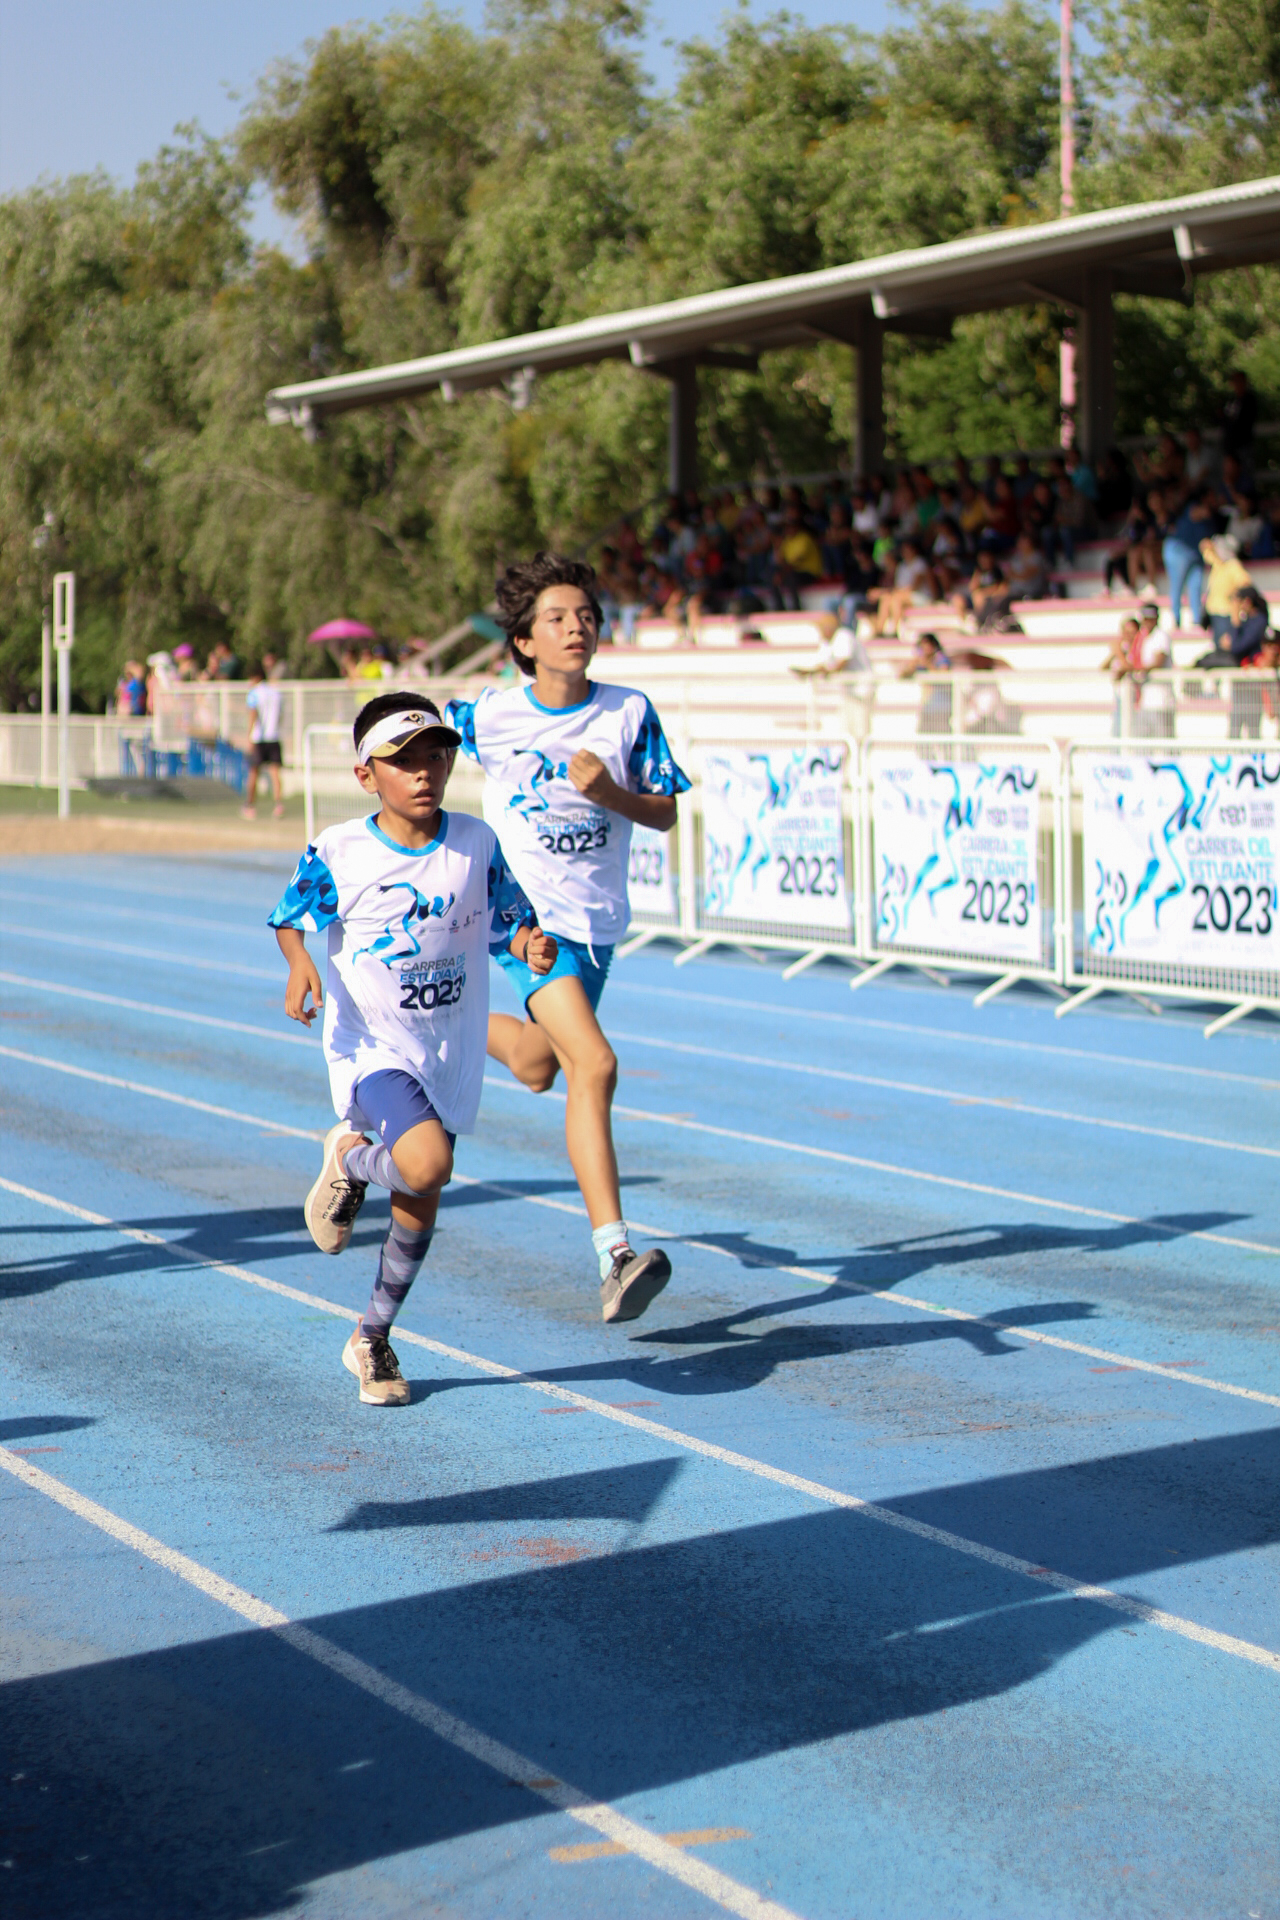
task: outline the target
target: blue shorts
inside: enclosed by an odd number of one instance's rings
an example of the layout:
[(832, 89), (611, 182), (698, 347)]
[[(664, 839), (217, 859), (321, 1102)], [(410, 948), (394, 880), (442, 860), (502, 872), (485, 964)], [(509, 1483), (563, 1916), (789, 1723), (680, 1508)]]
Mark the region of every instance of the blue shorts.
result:
[(592, 1010), (596, 1009), (602, 994), (614, 952), (613, 945), (590, 946), (560, 935), (554, 935), (559, 949), (555, 964), (546, 974), (537, 974), (523, 961), (507, 951), (495, 956), (533, 1019), (537, 1016), (529, 1007), (529, 1002), (539, 989), (558, 979), (574, 976), (581, 981)]
[[(402, 1070), (381, 1070), (362, 1078), (354, 1088), (355, 1101), (373, 1131), (377, 1133), (383, 1145), (390, 1151), (404, 1134), (425, 1121), (440, 1120), (421, 1083), (411, 1074)], [(452, 1149), (457, 1135), (446, 1129), (446, 1136)]]

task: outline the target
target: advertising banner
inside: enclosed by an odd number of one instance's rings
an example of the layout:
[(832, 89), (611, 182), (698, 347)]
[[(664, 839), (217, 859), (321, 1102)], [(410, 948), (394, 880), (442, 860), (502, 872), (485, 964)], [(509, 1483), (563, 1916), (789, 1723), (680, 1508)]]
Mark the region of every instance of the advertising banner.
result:
[(850, 936), (850, 909), (846, 884), (842, 806), (846, 748), (834, 745), (758, 750), (723, 749), (705, 754), (703, 784), (704, 872), (703, 918), (710, 923), (718, 919), (766, 923), (781, 933), (819, 929), (847, 941)]
[(1141, 756), (1079, 755), (1078, 760), (1083, 797), (1084, 931), (1086, 959), (1127, 960), (1149, 964), (1274, 970), (1280, 967), (1280, 940), (1276, 902), (1277, 855), (1280, 850), (1276, 813), (1280, 781), (1280, 752)]
[(876, 945), (1041, 965), (1041, 909), (1037, 873), (1037, 838), (1041, 766), (1005, 757), (955, 765), (906, 757), (876, 760), (873, 805)]
[(678, 919), (678, 901), (671, 855), (672, 834), (661, 833), (639, 825), (633, 825), (630, 844), (628, 875), (628, 896), (630, 911), (635, 918), (660, 918), (674, 922)]

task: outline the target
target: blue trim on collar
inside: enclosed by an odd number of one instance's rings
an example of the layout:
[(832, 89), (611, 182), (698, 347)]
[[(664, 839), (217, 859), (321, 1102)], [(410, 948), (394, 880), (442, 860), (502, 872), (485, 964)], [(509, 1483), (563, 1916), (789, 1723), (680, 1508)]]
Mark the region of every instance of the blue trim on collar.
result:
[(564, 708), (549, 707), (539, 701), (535, 696), (531, 687), (526, 686), (524, 690), (526, 697), (532, 706), (540, 712), (550, 716), (561, 716), (581, 711), (591, 704), (598, 692), (600, 683), (589, 683), (591, 690), (586, 700)]
[(374, 815), (367, 816), (365, 824), (374, 837), (395, 852), (410, 857), (424, 857), (438, 850), (444, 842), (448, 826), (448, 813), (442, 808), (440, 812), (440, 828), (436, 837), (426, 845), (420, 848), (409, 848), (395, 841), (379, 828)]

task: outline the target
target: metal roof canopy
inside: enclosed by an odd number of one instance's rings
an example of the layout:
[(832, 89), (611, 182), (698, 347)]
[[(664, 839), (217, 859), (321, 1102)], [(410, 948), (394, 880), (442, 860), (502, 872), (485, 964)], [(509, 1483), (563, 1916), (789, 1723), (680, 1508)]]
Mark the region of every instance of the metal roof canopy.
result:
[(618, 358), (671, 381), (671, 484), (682, 488), (696, 479), (696, 370), (699, 365), (753, 369), (761, 352), (834, 338), (857, 348), (859, 365), (855, 468), (865, 474), (883, 459), (882, 343), (885, 330), (946, 339), (955, 315), (1046, 301), (1076, 310), (1080, 394), (1079, 437), (1090, 454), (1099, 455), (1113, 439), (1114, 389), (1111, 295), (1117, 291), (1190, 303), (1196, 275), (1280, 258), (1280, 176), (1236, 186), (1020, 227), (626, 311), (378, 368), (275, 388), (267, 396), (268, 420), (312, 429), (328, 415), (439, 389), (447, 401), (463, 392), (505, 385), (515, 405), (526, 404), (536, 375)]

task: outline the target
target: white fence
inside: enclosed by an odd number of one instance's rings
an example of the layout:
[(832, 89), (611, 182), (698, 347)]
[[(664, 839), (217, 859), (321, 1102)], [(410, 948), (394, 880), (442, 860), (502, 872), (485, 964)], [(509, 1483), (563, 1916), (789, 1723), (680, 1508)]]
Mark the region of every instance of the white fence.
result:
[[(58, 785), (58, 722), (55, 715), (45, 721), (38, 715), (0, 715), (0, 784), (42, 786)], [(68, 722), (69, 776), (72, 785), (83, 787), (88, 779), (117, 776), (123, 771), (122, 742), (141, 741), (149, 724), (141, 719), (71, 716)]]
[[(1062, 996), (1061, 1015), (1108, 990), (1226, 1002), (1229, 1009), (1205, 1028), (1210, 1035), (1256, 1007), (1280, 1011), (1280, 749), (1213, 750), (1149, 740), (1052, 744), (966, 733), (890, 743), (854, 739), (672, 742), (693, 783), (671, 836), (635, 833), (630, 879), (631, 925), (621, 954), (668, 935), (681, 943), (677, 966), (720, 944), (792, 953), (787, 978), (829, 955), (856, 965), (855, 988), (899, 965), (993, 976), (975, 998), (982, 1005), (1019, 980), (1037, 981)], [(345, 728), (309, 728), (304, 741), (308, 836), (362, 809)], [(482, 775), (460, 756), (449, 786), (448, 805), (479, 812)]]

